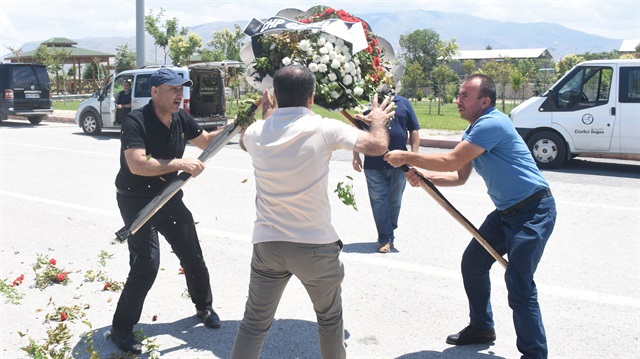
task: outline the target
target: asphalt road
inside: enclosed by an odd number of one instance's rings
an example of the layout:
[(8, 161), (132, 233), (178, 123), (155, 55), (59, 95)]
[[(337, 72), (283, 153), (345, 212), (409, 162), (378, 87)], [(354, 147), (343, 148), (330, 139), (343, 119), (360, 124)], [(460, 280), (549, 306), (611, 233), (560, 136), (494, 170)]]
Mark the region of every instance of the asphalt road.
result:
[[(23, 121), (7, 121), (0, 123), (0, 278), (10, 283), (23, 273), (26, 279), (16, 290), (24, 295), (19, 304), (6, 303), (3, 296), (0, 313), (0, 358), (27, 357), (20, 348), (28, 345), (30, 338), (41, 345), (58, 322), (46, 322), (44, 318), (60, 306), (77, 307), (79, 319), (65, 321), (72, 335), (69, 344), (75, 358), (87, 358), (87, 332), (93, 329), (93, 346), (104, 359), (118, 352), (114, 344), (104, 339), (120, 293), (102, 290), (104, 283), (84, 279), (90, 269), (113, 281), (125, 281), (128, 269), (127, 245), (113, 243), (114, 233), (123, 226), (116, 205), (113, 181), (118, 168), (118, 133), (89, 137), (73, 124), (48, 122), (34, 127)], [(375, 232), (363, 174), (352, 171), (349, 152), (337, 152), (331, 164), (330, 188), (352, 176), (359, 212), (345, 205), (331, 192), (334, 224), (346, 246), (341, 257), (347, 270), (343, 290), (347, 352), (351, 358), (519, 358), (501, 266), (495, 265), (492, 271), (494, 312), (498, 339), (493, 345), (449, 346), (443, 340), (468, 324), (467, 305), (459, 272), (460, 257), (471, 236), (420, 188), (406, 188), (397, 235), (397, 250), (389, 254), (375, 254)], [(575, 159), (562, 169), (544, 172), (558, 203), (558, 221), (536, 276), (551, 358), (640, 358), (640, 162), (587, 159)], [(193, 212), (212, 279), (215, 307), (223, 321), (221, 330), (207, 329), (196, 319), (176, 257), (163, 242), (161, 272), (148, 296), (139, 326), (164, 358), (227, 358), (243, 313), (248, 284), (252, 223), (255, 218), (253, 175), (249, 156), (232, 141), (208, 163), (205, 172), (185, 185), (185, 202)], [(263, 351), (263, 358), (318, 358), (317, 329), (311, 304), (300, 282), (293, 278), (285, 292)], [(441, 189), (445, 196), (477, 226), (493, 208), (480, 177), (474, 173), (464, 187)], [(70, 284), (35, 289), (33, 265), (40, 254), (56, 259), (59, 267), (69, 272)], [(190, 146), (186, 155), (197, 157), (200, 151)], [(443, 150), (423, 147), (427, 153)]]

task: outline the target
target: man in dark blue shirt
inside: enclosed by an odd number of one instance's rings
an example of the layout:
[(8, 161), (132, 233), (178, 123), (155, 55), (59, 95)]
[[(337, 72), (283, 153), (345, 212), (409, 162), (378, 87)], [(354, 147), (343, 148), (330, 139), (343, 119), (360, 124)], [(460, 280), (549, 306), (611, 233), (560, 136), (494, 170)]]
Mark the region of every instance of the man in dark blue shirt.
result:
[[(367, 182), (368, 193), (378, 236), (377, 241), (377, 251), (381, 253), (389, 253), (394, 247), (395, 236), (394, 231), (398, 226), (398, 221), (402, 198), (406, 183), (405, 174), (401, 169), (395, 168), (386, 162), (382, 156), (365, 156), (364, 165), (364, 171)], [(391, 88), (386, 87), (381, 90), (379, 99), (391, 96), (395, 105), (395, 115), (388, 126), (389, 140), (389, 150), (407, 150), (407, 139), (413, 152), (418, 152), (420, 140), (419, 133), (420, 127), (415, 113), (409, 101), (405, 98), (395, 94)], [(353, 152), (353, 168), (360, 173), (363, 168), (359, 152)]]

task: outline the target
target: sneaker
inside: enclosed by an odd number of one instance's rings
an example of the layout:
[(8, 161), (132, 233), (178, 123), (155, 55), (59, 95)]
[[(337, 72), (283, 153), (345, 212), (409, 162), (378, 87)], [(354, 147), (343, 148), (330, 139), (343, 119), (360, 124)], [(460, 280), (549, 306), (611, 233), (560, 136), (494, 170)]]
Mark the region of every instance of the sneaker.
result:
[(388, 243), (383, 243), (378, 246), (377, 252), (380, 253), (390, 253), (394, 246), (392, 243), (386, 242)]
[(209, 308), (203, 311), (198, 310), (196, 314), (197, 316), (198, 317), (202, 319), (204, 325), (207, 327), (212, 328), (216, 328), (214, 329), (220, 328), (221, 324), (221, 323), (220, 319), (218, 315), (212, 308)]
[(112, 328), (110, 336), (112, 340), (122, 351), (129, 352), (136, 354), (142, 354), (142, 344), (135, 337), (131, 331), (123, 331)]
[(485, 343), (494, 342), (496, 338), (495, 331), (493, 328), (486, 330), (482, 330), (475, 327), (471, 325), (469, 325), (456, 334), (449, 335), (446, 340), (446, 343), (454, 345), (459, 345), (478, 344)]

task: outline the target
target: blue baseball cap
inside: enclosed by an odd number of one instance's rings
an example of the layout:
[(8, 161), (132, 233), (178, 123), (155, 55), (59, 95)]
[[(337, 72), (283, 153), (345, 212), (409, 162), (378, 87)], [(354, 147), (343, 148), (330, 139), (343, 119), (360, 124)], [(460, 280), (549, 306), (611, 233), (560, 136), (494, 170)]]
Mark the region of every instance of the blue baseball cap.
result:
[(152, 74), (150, 80), (150, 86), (159, 86), (165, 84), (172, 86), (182, 85), (188, 87), (192, 86), (193, 82), (189, 79), (186, 79), (182, 77), (177, 73), (171, 69), (167, 68), (161, 68)]

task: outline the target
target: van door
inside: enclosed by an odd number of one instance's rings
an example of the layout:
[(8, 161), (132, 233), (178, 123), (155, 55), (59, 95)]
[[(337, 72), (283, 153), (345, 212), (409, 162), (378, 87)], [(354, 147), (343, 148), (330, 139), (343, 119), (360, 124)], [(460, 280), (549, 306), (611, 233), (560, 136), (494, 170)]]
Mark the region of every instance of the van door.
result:
[(618, 94), (619, 98), (618, 114), (620, 131), (620, 153), (640, 153), (640, 67), (620, 67), (619, 92)]
[(562, 83), (557, 84), (555, 94), (555, 110), (552, 117), (553, 122), (565, 128), (572, 136), (576, 151), (608, 151), (611, 146), (611, 142), (616, 120), (615, 108), (616, 102), (615, 94), (611, 89), (615, 85), (613, 75), (614, 69), (610, 66), (596, 66), (590, 65), (575, 69), (572, 75), (565, 77)]
[(113, 115), (115, 111), (115, 103), (113, 91), (114, 91), (114, 83), (113, 78), (108, 79), (102, 94), (100, 97), (100, 115), (102, 126), (111, 126), (112, 122)]
[(151, 89), (150, 82), (151, 72), (146, 74), (137, 74), (134, 80), (134, 83), (132, 89), (132, 111), (144, 107), (151, 99)]

